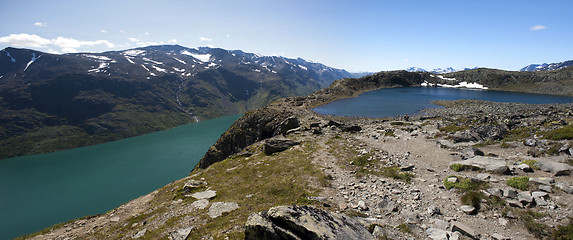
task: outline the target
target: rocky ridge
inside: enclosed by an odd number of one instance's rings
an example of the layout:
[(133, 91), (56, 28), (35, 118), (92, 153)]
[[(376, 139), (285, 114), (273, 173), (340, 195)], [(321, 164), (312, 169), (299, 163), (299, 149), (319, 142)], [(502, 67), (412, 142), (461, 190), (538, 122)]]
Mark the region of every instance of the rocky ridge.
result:
[[(312, 111), (312, 107), (380, 87), (405, 86), (423, 82), (425, 75), (415, 74), (413, 78), (406, 72), (391, 72), (372, 76), (364, 81), (342, 80), (325, 89), (308, 96), (281, 99), (264, 108), (246, 114), (231, 127), (209, 151), (189, 177), (182, 179), (105, 214), (71, 222), (36, 235), (34, 239), (128, 239), (132, 238), (149, 239), (163, 238), (178, 239), (260, 239), (253, 229), (284, 229), (282, 220), (273, 225), (276, 209), (282, 209), (294, 216), (304, 216), (308, 211), (312, 219), (332, 219), (317, 221), (317, 225), (330, 221), (340, 223), (338, 216), (361, 224), (354, 229), (362, 234), (366, 228), (371, 237), (381, 239), (527, 239), (549, 238), (570, 227), (573, 210), (571, 163), (572, 142), (570, 137), (573, 115), (571, 104), (532, 105), (520, 104), (504, 104), (476, 101), (440, 102), (448, 108), (427, 110), (426, 115), (387, 119), (323, 116)], [(289, 236), (335, 236), (349, 234), (305, 225), (295, 218), (289, 217), (290, 226), (285, 233)], [(290, 146), (275, 152), (264, 152), (265, 145), (289, 141)], [(267, 220), (255, 224), (252, 216)], [(305, 237), (312, 239), (330, 239), (326, 237)]]

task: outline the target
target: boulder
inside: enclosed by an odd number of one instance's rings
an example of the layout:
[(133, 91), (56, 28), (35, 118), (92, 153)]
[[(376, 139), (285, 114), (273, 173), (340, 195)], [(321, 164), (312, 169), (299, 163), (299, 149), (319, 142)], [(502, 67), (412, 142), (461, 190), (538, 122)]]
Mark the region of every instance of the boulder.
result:
[(357, 221), (345, 215), (329, 212), (309, 206), (294, 206), (280, 206), (271, 208), (267, 211), (252, 213), (247, 220), (245, 228), (245, 239), (249, 240), (260, 239), (268, 239), (272, 240), (285, 239), (369, 239), (375, 238)]
[(469, 159), (462, 161), (456, 162), (456, 163), (475, 167), (480, 168), (493, 173), (502, 174), (509, 174), (511, 173), (505, 162), (505, 160), (501, 158), (491, 157), (480, 156), (476, 156)]
[(289, 139), (283, 138), (275, 138), (271, 139), (267, 139), (263, 145), (263, 150), (266, 155), (270, 155), (274, 153), (283, 151), (288, 149), (293, 146), (300, 144), (300, 143)]
[(557, 187), (567, 193), (572, 194), (573, 194), (573, 186), (565, 185), (561, 184), (557, 184)]
[(534, 200), (530, 192), (526, 191), (524, 191), (518, 193), (517, 199), (524, 207), (532, 205), (534, 202)]
[(473, 147), (468, 147), (463, 150), (464, 157), (465, 156), (467, 158), (471, 158), (475, 156), (483, 156), (485, 155), (484, 152), (477, 148)]
[(207, 191), (197, 192), (190, 195), (190, 196), (197, 199), (210, 199), (216, 196), (216, 191), (210, 190), (205, 190)]
[(297, 117), (289, 117), (283, 121), (279, 124), (279, 128), (280, 134), (285, 135), (290, 131), (288, 130), (292, 130), (300, 127), (300, 123)]
[(214, 202), (209, 209), (207, 214), (212, 218), (216, 218), (220, 216), (224, 213), (233, 211), (239, 208), (239, 204), (232, 202)]
[(137, 239), (143, 237), (147, 231), (147, 229), (142, 229), (144, 230), (139, 231), (131, 237), (134, 239)]
[(209, 201), (206, 199), (200, 199), (190, 204), (190, 207), (194, 209), (204, 209), (209, 205)]
[(539, 190), (549, 193), (553, 192), (552, 191), (552, 187), (548, 185), (539, 185)]
[(463, 212), (467, 214), (472, 215), (477, 213), (477, 209), (473, 206), (467, 205), (461, 205), (460, 208)]
[(521, 164), (516, 167), (516, 168), (521, 170), (525, 172), (533, 172), (533, 170), (529, 165), (525, 164)]
[(541, 177), (537, 178), (530, 178), (529, 181), (532, 182), (541, 184), (546, 185), (551, 185), (556, 182), (555, 181), (553, 178), (547, 177)]
[(503, 195), (503, 190), (502, 190), (498, 188), (488, 188), (487, 191), (489, 194), (499, 197), (502, 197)]
[(187, 239), (187, 238), (191, 231), (194, 227), (192, 227), (194, 226), (186, 228), (177, 230), (169, 234), (169, 238), (173, 240), (183, 240)]
[(490, 140), (499, 140), (505, 137), (509, 132), (508, 128), (507, 127), (503, 125), (493, 124), (485, 124), (472, 128), (470, 131), (470, 135), (475, 136), (481, 140), (485, 141)]
[(476, 239), (476, 235), (475, 231), (466, 225), (460, 222), (454, 221), (452, 221), (451, 224), (451, 231), (454, 232), (460, 232), (461, 234), (473, 239)]
[(534, 147), (537, 145), (537, 140), (535, 139), (526, 139), (524, 142), (524, 144), (525, 146)]
[(441, 229), (435, 228), (427, 228), (426, 231), (425, 231), (429, 239), (440, 240), (447, 240), (449, 239), (449, 235), (447, 231)]
[(569, 175), (573, 169), (573, 167), (567, 164), (563, 163), (548, 161), (538, 161), (533, 165), (538, 167), (543, 171), (552, 173), (555, 176)]
[(503, 191), (503, 197), (510, 198), (510, 199), (514, 199), (518, 197), (517, 191), (513, 189), (506, 189), (504, 190)]
[(352, 125), (354, 126), (347, 126), (341, 127), (341, 129), (343, 132), (347, 132), (354, 133), (359, 132), (363, 129), (361, 127), (357, 125)]

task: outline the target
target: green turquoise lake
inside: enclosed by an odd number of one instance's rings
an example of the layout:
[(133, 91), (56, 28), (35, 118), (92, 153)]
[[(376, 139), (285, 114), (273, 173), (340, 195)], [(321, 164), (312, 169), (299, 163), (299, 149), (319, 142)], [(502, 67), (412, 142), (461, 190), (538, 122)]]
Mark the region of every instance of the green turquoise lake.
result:
[(0, 239), (9, 239), (37, 231), (55, 224), (88, 215), (104, 213), (124, 203), (155, 190), (175, 180), (187, 176), (207, 150), (240, 115), (233, 115), (178, 127), (169, 130), (93, 146), (46, 154), (36, 155), (0, 160), (0, 224)]

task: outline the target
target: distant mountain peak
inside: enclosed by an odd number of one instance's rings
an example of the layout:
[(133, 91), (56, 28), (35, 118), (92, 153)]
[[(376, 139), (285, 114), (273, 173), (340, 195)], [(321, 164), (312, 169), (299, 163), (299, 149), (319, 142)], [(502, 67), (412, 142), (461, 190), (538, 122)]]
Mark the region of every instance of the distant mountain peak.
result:
[(443, 68), (435, 68), (431, 70), (426, 70), (422, 68), (416, 67), (409, 67), (411, 68), (407, 68), (406, 71), (411, 72), (428, 72), (436, 74), (444, 74), (462, 71), (471, 70), (476, 68), (467, 68), (455, 69), (451, 67)]
[(546, 71), (557, 70), (573, 65), (573, 60), (570, 60), (566, 61), (555, 63), (532, 64), (531, 64), (520, 69), (520, 71)]

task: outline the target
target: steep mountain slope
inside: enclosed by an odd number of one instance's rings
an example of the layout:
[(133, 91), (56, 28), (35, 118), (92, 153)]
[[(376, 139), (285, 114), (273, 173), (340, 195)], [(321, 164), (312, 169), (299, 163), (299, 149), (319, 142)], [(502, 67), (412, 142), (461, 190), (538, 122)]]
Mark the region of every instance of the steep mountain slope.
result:
[(273, 100), (287, 96), (303, 95), (327, 86), (335, 80), (352, 76), (348, 72), (301, 59), (257, 55), (236, 50), (231, 51), (217, 48), (188, 48), (177, 45), (164, 45), (100, 53), (84, 53), (57, 55), (25, 49), (7, 48), (0, 51), (0, 158), (59, 150), (94, 144), (169, 128), (183, 124), (224, 115), (240, 113), (263, 106)]
[(520, 71), (546, 71), (557, 70), (573, 65), (573, 60), (568, 60), (570, 61), (566, 61), (555, 63), (531, 64), (527, 66), (520, 69)]

